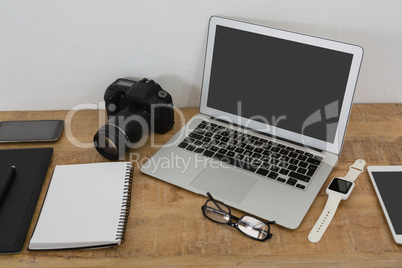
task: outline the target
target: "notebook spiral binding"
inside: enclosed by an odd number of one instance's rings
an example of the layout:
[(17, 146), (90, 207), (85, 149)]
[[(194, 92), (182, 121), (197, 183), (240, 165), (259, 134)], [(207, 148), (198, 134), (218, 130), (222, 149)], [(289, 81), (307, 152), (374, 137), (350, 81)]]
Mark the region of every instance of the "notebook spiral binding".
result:
[(128, 164), (126, 173), (125, 177), (124, 194), (122, 201), (122, 206), (120, 214), (119, 223), (117, 231), (116, 240), (119, 240), (121, 244), (125, 242), (125, 234), (129, 216), (131, 202), (132, 188), (132, 180), (134, 169), (134, 167), (130, 164)]

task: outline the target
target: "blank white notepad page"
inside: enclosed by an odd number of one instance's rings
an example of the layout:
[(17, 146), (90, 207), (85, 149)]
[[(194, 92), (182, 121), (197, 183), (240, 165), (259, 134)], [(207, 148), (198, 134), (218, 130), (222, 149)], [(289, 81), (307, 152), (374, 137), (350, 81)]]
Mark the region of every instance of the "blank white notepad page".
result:
[(114, 162), (110, 163), (103, 163), (72, 165), (56, 166), (34, 234), (30, 242), (29, 249), (52, 248), (88, 247), (112, 244), (119, 244), (118, 231), (121, 212), (125, 209), (124, 202), (124, 192), (127, 191), (126, 178), (130, 163), (124, 162)]

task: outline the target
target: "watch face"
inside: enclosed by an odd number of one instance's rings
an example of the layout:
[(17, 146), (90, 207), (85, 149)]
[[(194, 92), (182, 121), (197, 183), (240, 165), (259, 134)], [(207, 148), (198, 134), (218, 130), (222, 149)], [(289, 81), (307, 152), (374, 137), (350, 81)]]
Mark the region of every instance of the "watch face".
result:
[(353, 184), (352, 182), (348, 181), (338, 178), (334, 178), (328, 188), (329, 189), (343, 194), (347, 194), (352, 186)]

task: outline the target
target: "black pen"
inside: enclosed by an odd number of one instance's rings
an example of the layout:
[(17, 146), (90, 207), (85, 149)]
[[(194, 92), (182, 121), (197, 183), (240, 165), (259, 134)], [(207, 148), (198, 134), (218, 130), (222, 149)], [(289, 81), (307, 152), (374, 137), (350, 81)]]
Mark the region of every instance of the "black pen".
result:
[(9, 188), (14, 177), (15, 173), (15, 166), (11, 166), (8, 171), (5, 177), (0, 186), (0, 203), (1, 203)]

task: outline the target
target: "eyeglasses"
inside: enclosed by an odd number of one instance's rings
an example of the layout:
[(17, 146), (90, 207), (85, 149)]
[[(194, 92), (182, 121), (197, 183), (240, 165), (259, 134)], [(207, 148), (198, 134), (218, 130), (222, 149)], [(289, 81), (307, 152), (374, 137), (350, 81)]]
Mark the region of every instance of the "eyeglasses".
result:
[(202, 209), (204, 216), (213, 221), (218, 223), (225, 224), (229, 225), (237, 229), (244, 234), (249, 237), (255, 239), (259, 241), (264, 241), (271, 238), (273, 236), (270, 232), (270, 224), (275, 224), (275, 220), (270, 222), (261, 220), (249, 215), (245, 215), (239, 219), (231, 214), (230, 208), (223, 203), (214, 199), (211, 194), (207, 192), (209, 198), (206, 202), (202, 207)]

